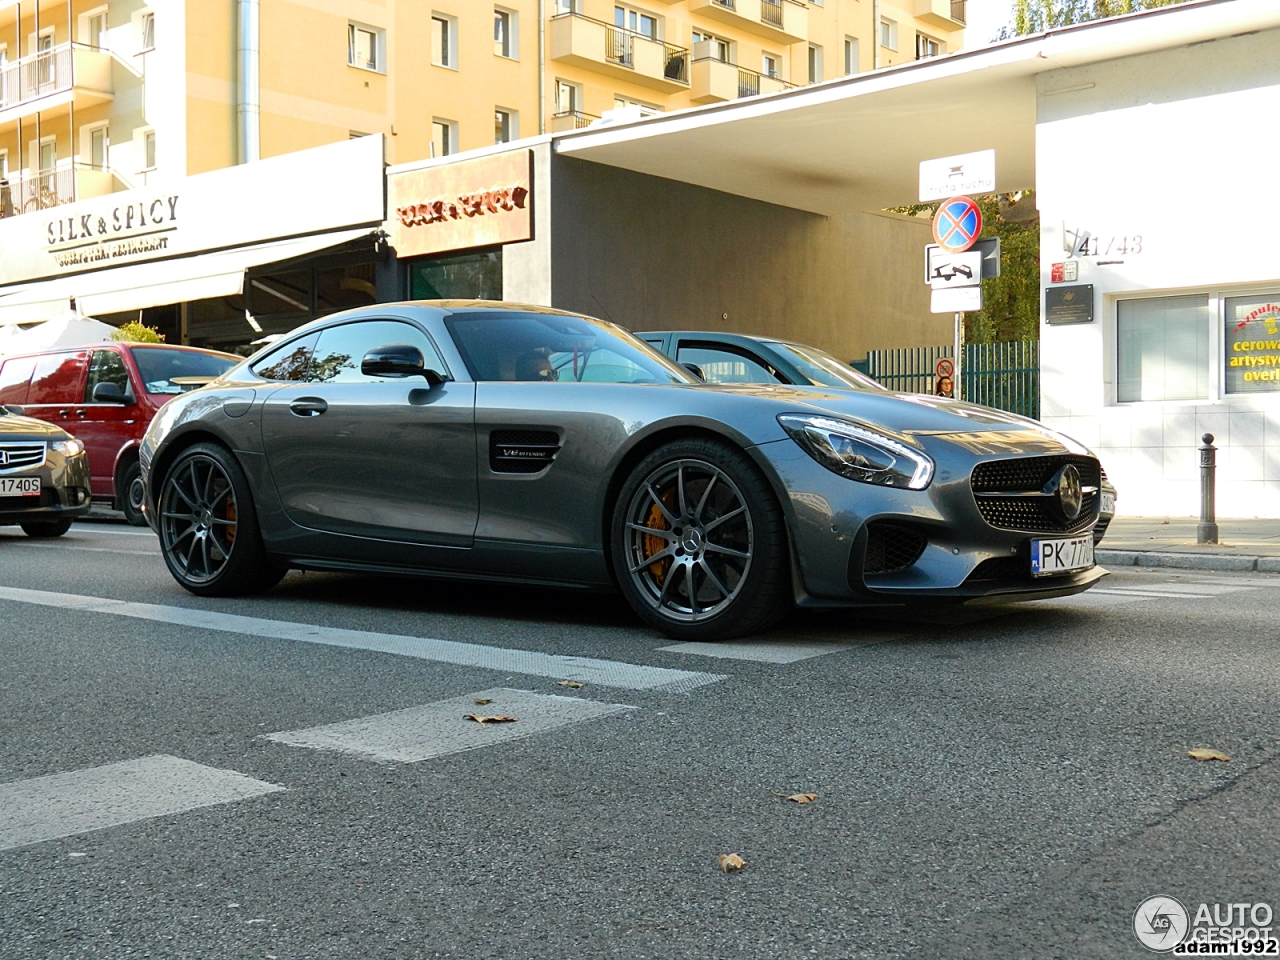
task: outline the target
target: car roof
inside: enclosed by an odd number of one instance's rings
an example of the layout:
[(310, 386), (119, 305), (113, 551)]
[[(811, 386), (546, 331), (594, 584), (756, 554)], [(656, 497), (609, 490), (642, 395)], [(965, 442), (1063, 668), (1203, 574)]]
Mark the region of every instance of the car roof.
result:
[(188, 352), (198, 352), (240, 361), (245, 358), (222, 351), (186, 345), (124, 341), (106, 341), (104, 342), (67, 346), (54, 347), (38, 351), (0, 355), (0, 364), (8, 360), (61, 354), (90, 349), (147, 347)]

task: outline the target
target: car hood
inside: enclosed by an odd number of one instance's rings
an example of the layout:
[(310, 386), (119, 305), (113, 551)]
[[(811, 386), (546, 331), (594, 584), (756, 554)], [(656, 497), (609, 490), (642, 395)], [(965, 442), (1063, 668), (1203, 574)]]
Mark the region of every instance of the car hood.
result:
[(0, 441), (45, 440), (63, 439), (67, 436), (66, 432), (55, 426), (33, 418), (9, 414), (0, 416)]

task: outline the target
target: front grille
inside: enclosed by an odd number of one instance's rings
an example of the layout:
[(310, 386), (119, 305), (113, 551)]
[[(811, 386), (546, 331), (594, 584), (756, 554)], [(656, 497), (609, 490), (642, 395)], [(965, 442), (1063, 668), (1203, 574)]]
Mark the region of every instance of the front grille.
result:
[(863, 574), (877, 574), (898, 571), (912, 566), (924, 552), (928, 542), (924, 534), (910, 527), (886, 522), (873, 521), (869, 525), (863, 567)]
[(1095, 545), (1101, 542), (1108, 528), (1111, 518), (1100, 518), (1093, 529), (1093, 538)]
[(1028, 559), (1018, 556), (988, 558), (978, 564), (966, 579), (965, 583), (1026, 580), (1030, 578)]
[(41, 465), (44, 461), (46, 456), (46, 446), (45, 443), (0, 443), (0, 474), (13, 470)]
[(489, 455), (491, 471), (502, 473), (536, 473), (548, 467), (554, 460), (560, 449), (560, 438), (556, 432), (541, 430), (499, 430), (491, 432)]
[[(979, 511), (988, 524), (998, 528), (1037, 533), (1074, 533), (1089, 529), (1096, 520), (1100, 502), (1101, 467), (1096, 459), (1084, 456), (1043, 456), (984, 462), (976, 466), (971, 477), (971, 485)], [(1082, 486), (1093, 490), (1083, 495), (1080, 515), (1074, 520), (1069, 520), (1060, 513), (1057, 497), (1028, 495), (1041, 492), (1061, 468), (1069, 463), (1074, 464), (1079, 472)]]

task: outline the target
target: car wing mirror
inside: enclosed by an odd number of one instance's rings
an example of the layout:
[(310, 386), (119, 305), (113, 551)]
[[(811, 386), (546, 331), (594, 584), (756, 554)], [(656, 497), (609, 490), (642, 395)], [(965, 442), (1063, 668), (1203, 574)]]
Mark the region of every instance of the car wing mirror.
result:
[(92, 402), (97, 403), (117, 404), (126, 405), (131, 401), (118, 384), (110, 382), (101, 382), (94, 386), (91, 396)]
[(6, 404), (2, 406), (9, 414), (17, 416), (25, 416), (25, 410), (22, 406), (14, 404)]
[(694, 363), (686, 362), (682, 362), (681, 365), (701, 381), (706, 382), (706, 378), (702, 369), (700, 366)]
[(402, 378), (418, 376), (423, 377), (432, 388), (445, 383), (447, 379), (439, 372), (426, 366), (425, 359), (420, 349), (410, 344), (391, 344), (372, 349), (365, 354), (361, 364), (361, 373), (367, 376)]

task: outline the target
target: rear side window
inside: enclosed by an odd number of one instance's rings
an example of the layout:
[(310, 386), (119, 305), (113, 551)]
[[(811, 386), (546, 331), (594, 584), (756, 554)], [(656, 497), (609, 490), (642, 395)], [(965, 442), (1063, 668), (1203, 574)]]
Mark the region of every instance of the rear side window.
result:
[(252, 366), (253, 373), (264, 380), (280, 381), (305, 381), (318, 334), (312, 334), (283, 345), (272, 351)]
[(781, 379), (755, 358), (743, 353), (707, 344), (686, 345), (682, 343), (678, 350), (678, 362), (695, 364), (700, 368), (706, 381), (710, 383), (778, 383)]
[(30, 404), (79, 404), (82, 400), (88, 356), (87, 352), (61, 353), (42, 356), (37, 358), (26, 402)]
[(210, 353), (155, 347), (133, 347), (132, 353), (146, 392), (150, 394), (177, 394), (195, 389), (216, 378), (238, 364), (239, 360)]
[(0, 366), (0, 403), (22, 404), (27, 401), (28, 387), (35, 364), (35, 357), (9, 359)]
[(90, 361), (83, 402), (93, 403), (93, 389), (100, 383), (111, 383), (117, 385), (123, 394), (128, 394), (130, 390), (127, 370), (120, 354), (112, 350), (95, 350)]

